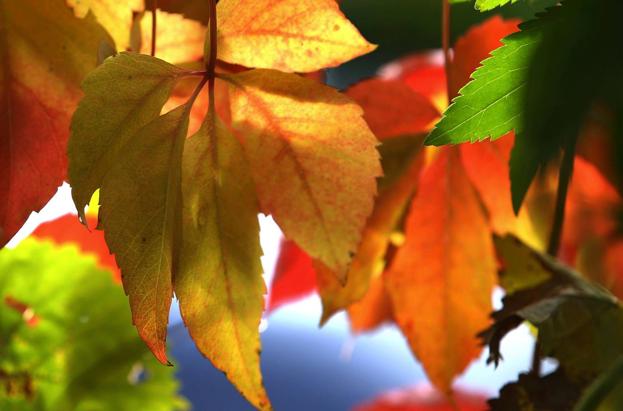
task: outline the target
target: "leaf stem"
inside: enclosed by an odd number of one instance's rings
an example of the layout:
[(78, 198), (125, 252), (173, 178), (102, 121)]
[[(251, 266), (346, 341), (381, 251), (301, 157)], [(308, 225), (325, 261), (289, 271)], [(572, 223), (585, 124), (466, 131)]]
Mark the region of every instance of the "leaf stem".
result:
[(450, 44), (451, 19), (450, 8), (449, 0), (442, 0), (442, 20), (441, 24), (442, 28), (442, 44), (444, 60), (444, 64), (446, 77), (446, 83), (448, 103), (449, 103), (452, 97), (450, 94), (450, 67), (451, 63)]
[(156, 40), (157, 18), (157, 13), (158, 1), (156, 0), (152, 0), (152, 14), (151, 37), (151, 56), (155, 56), (156, 48)]
[[(559, 251), (565, 214), (565, 207), (569, 185), (573, 171), (577, 136), (573, 136), (566, 143), (559, 175), (556, 201), (554, 213), (554, 219), (551, 230), (547, 249), (547, 253), (552, 257), (556, 257)], [(539, 344), (538, 337), (535, 343), (532, 361), (532, 367), (531, 372), (536, 375), (540, 375), (541, 365), (540, 342)]]
[(215, 73), (217, 54), (217, 41), (216, 4), (216, 0), (209, 0), (209, 11), (210, 15), (209, 20), (210, 52), (207, 69), (207, 74), (209, 81), (210, 105), (213, 106), (215, 79)]
[(559, 177), (556, 202), (554, 215), (554, 219), (548, 245), (547, 252), (551, 256), (556, 257), (558, 253), (560, 246), (563, 225), (565, 213), (565, 207), (567, 194), (570, 180), (572, 175), (575, 155), (576, 137), (573, 137), (565, 146)]

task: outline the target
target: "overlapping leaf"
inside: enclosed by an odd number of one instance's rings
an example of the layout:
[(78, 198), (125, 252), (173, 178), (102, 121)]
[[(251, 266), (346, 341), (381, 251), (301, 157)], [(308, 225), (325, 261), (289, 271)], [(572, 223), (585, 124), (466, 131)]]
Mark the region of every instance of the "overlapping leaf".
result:
[(375, 47), (366, 41), (341, 12), (335, 0), (258, 0), (251, 2), (240, 0), (222, 0), (218, 3), (217, 14), (219, 60), (250, 67), (276, 69), (288, 72), (309, 72), (338, 65), (361, 55), (372, 51)]
[[(90, 15), (82, 20), (75, 17), (62, 0), (32, 1), (28, 0), (23, 2), (5, 1), (0, 4), (0, 166), (2, 170), (0, 185), (0, 245), (6, 244), (26, 220), (31, 212), (41, 209), (65, 178), (67, 162), (65, 155), (70, 117), (80, 97), (79, 85), (83, 78), (96, 65), (99, 43), (110, 39)], [(67, 37), (67, 32), (73, 33), (72, 40)]]
[(226, 77), (231, 84), (230, 93), (233, 130), (241, 139), (252, 170), (262, 211), (271, 214), (289, 239), (293, 240), (311, 256), (320, 260), (343, 280), (353, 254), (361, 237), (361, 231), (372, 208), (376, 187), (375, 178), (381, 173), (375, 139), (362, 117), (362, 110), (350, 100), (332, 89), (296, 75), (269, 70), (252, 70)]

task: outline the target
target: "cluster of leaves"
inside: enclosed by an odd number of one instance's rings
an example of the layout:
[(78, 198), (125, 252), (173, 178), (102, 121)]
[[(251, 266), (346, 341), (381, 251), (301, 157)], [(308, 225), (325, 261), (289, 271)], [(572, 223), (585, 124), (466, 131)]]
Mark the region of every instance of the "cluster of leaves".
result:
[[(388, 321), (398, 324), (435, 387), (450, 396), (453, 381), (481, 351), (480, 335), (490, 347), (492, 362), (500, 360), (499, 341), (512, 328), (527, 320), (538, 328), (540, 353), (558, 359), (561, 367), (551, 376), (529, 375), (503, 390), (492, 409), (568, 409), (589, 383), (602, 384), (599, 376), (619, 353), (619, 328), (620, 307), (614, 296), (584, 280), (587, 276), (621, 296), (622, 239), (615, 212), (621, 209), (621, 175), (610, 155), (623, 153), (620, 132), (623, 57), (615, 39), (621, 38), (616, 17), (623, 6), (616, 1), (566, 0), (529, 22), (505, 21), (496, 17), (470, 30), (454, 44), (453, 56), (444, 67), (429, 55), (409, 57), (389, 65), (381, 76), (358, 83), (342, 94), (317, 81), (319, 70), (335, 66), (374, 49), (340, 11), (335, 0), (231, 0), (192, 2), (167, 1), (148, 12), (143, 0), (28, 0), (0, 3), (0, 164), (3, 169), (0, 192), (0, 246), (8, 242), (32, 211), (40, 209), (67, 176), (81, 222), (102, 229), (105, 234), (77, 234), (94, 242), (85, 251), (103, 251), (99, 264), (116, 267), (130, 302), (133, 324), (158, 360), (166, 365), (167, 322), (172, 296), (177, 295), (185, 324), (198, 347), (257, 409), (271, 409), (259, 369), (259, 324), (264, 304), (257, 213), (271, 214), (286, 236), (268, 304), (271, 309), (316, 288), (323, 302), (322, 324), (339, 310), (348, 310), (354, 333), (369, 331)], [(507, 294), (504, 308), (489, 318), (492, 292), (500, 271)], [(515, 0), (476, 0), (476, 8), (486, 11)], [(99, 189), (97, 221), (84, 210)], [(584, 278), (540, 253), (544, 249), (584, 274)], [(38, 235), (62, 238), (56, 228), (42, 227)], [(560, 395), (544, 399), (542, 387), (552, 385)], [(466, 142), (480, 143), (437, 148), (432, 147)]]
[(130, 313), (126, 299), (120, 287), (112, 281), (110, 272), (97, 268), (92, 258), (80, 255), (74, 246), (56, 247), (49, 243), (29, 239), (14, 249), (0, 250), (0, 407), (4, 410), (126, 410), (145, 409), (166, 411), (187, 409), (187, 403), (177, 395), (178, 387), (171, 368), (161, 366), (137, 337), (130, 323)]
[[(343, 288), (332, 280), (319, 265), (291, 243), (284, 242), (272, 290), (271, 307), (275, 308), (316, 289), (323, 301), (323, 322), (338, 310), (347, 309), (354, 333), (372, 330), (386, 321), (397, 323), (432, 381), (442, 392), (450, 393), (452, 380), (481, 352), (477, 332), (490, 347), (492, 363), (499, 361), (499, 342), (507, 332), (527, 320), (539, 330), (539, 355), (555, 357), (561, 365), (555, 374), (522, 376), (517, 384), (504, 388), (501, 399), (491, 402), (492, 409), (571, 409), (586, 386), (620, 355), (620, 308), (615, 296), (589, 283), (596, 280), (621, 297), (621, 189), (619, 173), (610, 166), (618, 162), (617, 94), (622, 58), (613, 50), (619, 27), (611, 13), (621, 4), (568, 0), (516, 28), (514, 23), (493, 19), (469, 31), (456, 42), (445, 80), (443, 67), (430, 62), (426, 55), (413, 56), (391, 64), (381, 72), (390, 77), (363, 82), (347, 91), (364, 108), (366, 119), (383, 144), (380, 149), (385, 176), (379, 182), (380, 194)], [(428, 106), (442, 107), (446, 79), (449, 96), (457, 96), (425, 139), (425, 145), (476, 143), (420, 151), (418, 138), (431, 120), (422, 108), (422, 96), (428, 97)], [(503, 310), (493, 315), (494, 325), (487, 329), (490, 298), (498, 271), (503, 274), (501, 284), (508, 294)], [(582, 272), (582, 276), (538, 253), (544, 249)], [(311, 278), (306, 289), (286, 287), (296, 275)], [(475, 5), (484, 11), (509, 2), (480, 1)], [(567, 209), (564, 229), (561, 234), (563, 210)], [(418, 119), (424, 123), (424, 129), (418, 128)], [(561, 162), (560, 151), (568, 153)]]

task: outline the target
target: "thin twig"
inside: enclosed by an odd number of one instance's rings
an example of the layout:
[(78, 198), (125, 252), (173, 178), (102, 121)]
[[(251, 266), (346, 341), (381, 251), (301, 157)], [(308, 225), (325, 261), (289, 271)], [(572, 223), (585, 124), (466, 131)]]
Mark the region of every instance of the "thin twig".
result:
[(152, 0), (152, 17), (151, 38), (151, 56), (155, 56), (156, 48), (156, 40), (157, 18), (157, 0)]
[(442, 46), (443, 50), (447, 92), (448, 104), (453, 96), (450, 95), (451, 92), (450, 87), (450, 69), (451, 63), (450, 42), (451, 30), (450, 11), (450, 7), (449, 0), (442, 0)]

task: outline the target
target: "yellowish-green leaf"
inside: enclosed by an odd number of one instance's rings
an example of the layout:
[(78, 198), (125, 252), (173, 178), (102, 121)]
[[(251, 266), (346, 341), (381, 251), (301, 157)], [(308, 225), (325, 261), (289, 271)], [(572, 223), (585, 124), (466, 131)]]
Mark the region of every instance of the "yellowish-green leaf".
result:
[(144, 0), (66, 0), (67, 4), (72, 7), (76, 17), (83, 18), (87, 15), (89, 11), (94, 15), (97, 20), (108, 32), (113, 39), (118, 50), (124, 51), (128, 49), (130, 42), (130, 36), (133, 17), (133, 12), (140, 12), (144, 10)]
[(100, 223), (105, 232), (105, 238), (121, 269), (124, 288), (130, 299), (133, 321), (140, 335), (158, 359), (167, 364), (166, 349), (166, 336), (169, 310), (173, 293), (172, 278), (178, 263), (179, 226), (178, 222), (181, 217), (181, 175), (182, 153), (187, 131), (190, 106), (184, 105), (152, 121), (133, 135), (103, 180), (100, 190)]
[(344, 280), (349, 264), (361, 238), (361, 232), (372, 209), (376, 186), (375, 178), (381, 174), (375, 138), (362, 118), (362, 110), (348, 98), (330, 88), (299, 76), (271, 70), (253, 70), (229, 76), (232, 123), (233, 129), (241, 139), (251, 166), (262, 211), (272, 214), (288, 238), (294, 241), (310, 255), (319, 260)]
[(242, 0), (221, 0), (217, 6), (218, 48), (218, 58), (227, 62), (255, 68), (270, 68), (288, 72), (309, 72), (329, 67), (333, 67), (374, 50), (375, 46), (366, 41), (340, 10), (335, 0), (283, 0), (279, 1), (265, 0), (246, 1)]
[(183, 163), (183, 242), (180, 258), (180, 268), (174, 279), (176, 295), (179, 299), (182, 317), (200, 351), (218, 367), (257, 409), (269, 409), (270, 405), (262, 383), (259, 356), (260, 349), (259, 326), (264, 303), (265, 288), (262, 277), (261, 253), (257, 215), (259, 211), (252, 180), (239, 141), (218, 121), (206, 121), (198, 133), (190, 137), (185, 147)]
[(128, 142), (136, 132), (159, 115), (175, 83), (185, 72), (181, 69), (156, 58), (144, 55), (128, 53), (122, 53), (112, 58), (109, 58), (86, 78), (82, 85), (85, 95), (72, 119), (68, 153), (70, 162), (69, 167), (69, 180), (72, 187), (72, 195), (79, 213), (84, 221), (84, 209), (96, 189), (100, 187), (103, 179), (115, 163), (119, 162), (119, 157)]

